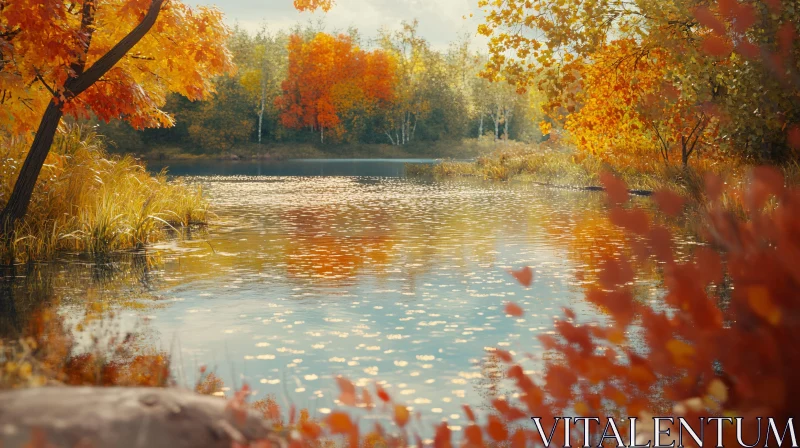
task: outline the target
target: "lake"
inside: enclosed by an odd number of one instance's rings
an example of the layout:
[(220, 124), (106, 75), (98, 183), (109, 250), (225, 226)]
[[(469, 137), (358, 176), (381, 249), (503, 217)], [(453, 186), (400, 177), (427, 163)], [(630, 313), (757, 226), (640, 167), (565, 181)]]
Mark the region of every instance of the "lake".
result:
[[(582, 299), (590, 274), (577, 281), (576, 272), (593, 273), (601, 257), (622, 253), (625, 239), (604, 214), (607, 207), (602, 193), (548, 189), (543, 187), (472, 180), (438, 181), (403, 177), (403, 161), (310, 161), (275, 164), (245, 162), (177, 164), (170, 171), (202, 186), (217, 216), (206, 232), (198, 232), (151, 247), (146, 253), (96, 263), (76, 254), (5, 278), (2, 290), (5, 334), (24, 331), (26, 314), (39, 307), (53, 306), (85, 350), (115, 334), (134, 332), (140, 345), (164, 350), (172, 356), (173, 373), (179, 383), (192, 385), (202, 364), (215, 372), (232, 388), (248, 382), (260, 398), (271, 393), (283, 404), (293, 403), (319, 416), (337, 408), (335, 375), (343, 375), (362, 387), (378, 381), (393, 397), (421, 413), (424, 432), (443, 419), (456, 429), (466, 424), (462, 403), (485, 413), (488, 398), (506, 393), (496, 362), (486, 356), (493, 347), (534, 356), (522, 364), (533, 376), (541, 367), (542, 349), (536, 336), (553, 333), (553, 322), (570, 306), (582, 320), (606, 324), (605, 314)], [(639, 300), (658, 303), (660, 282), (656, 274), (637, 277)], [(531, 265), (536, 275), (530, 289), (518, 284), (508, 271)], [(503, 313), (505, 302), (513, 301), (528, 311), (524, 318), (511, 318)], [(642, 207), (651, 208), (647, 199), (635, 199)]]

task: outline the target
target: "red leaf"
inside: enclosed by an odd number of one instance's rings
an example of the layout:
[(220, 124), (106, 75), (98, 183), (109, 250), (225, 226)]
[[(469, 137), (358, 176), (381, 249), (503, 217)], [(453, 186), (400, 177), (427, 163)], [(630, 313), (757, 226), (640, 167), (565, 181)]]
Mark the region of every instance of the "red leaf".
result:
[(496, 399), (492, 401), (492, 404), (497, 411), (500, 412), (507, 421), (513, 421), (525, 418), (528, 416), (519, 409), (510, 406), (506, 400)]
[(491, 438), (498, 442), (505, 441), (508, 437), (508, 431), (505, 425), (496, 415), (491, 415), (488, 417), (487, 432)]
[(788, 56), (792, 50), (792, 46), (797, 36), (795, 25), (788, 21), (782, 24), (777, 33), (778, 47), (780, 51), (784, 56)]
[(705, 191), (707, 196), (710, 201), (715, 201), (719, 199), (722, 193), (723, 185), (724, 185), (722, 179), (718, 176), (712, 173), (707, 173), (704, 178), (705, 184)]
[(782, 172), (775, 167), (767, 166), (754, 167), (752, 171), (752, 176), (756, 183), (763, 185), (767, 192), (774, 195), (779, 195), (783, 192), (785, 180)]
[(702, 25), (712, 30), (716, 33), (720, 35), (724, 35), (726, 31), (723, 23), (706, 7), (702, 6), (696, 8), (694, 12), (694, 16), (698, 21)]
[(511, 448), (526, 448), (526, 439), (523, 430), (517, 429), (514, 433), (511, 438)]
[(718, 253), (712, 249), (707, 247), (701, 247), (695, 250), (695, 254), (696, 265), (700, 275), (700, 280), (705, 284), (713, 282), (718, 284), (722, 282), (722, 266), (720, 257)]
[(732, 45), (726, 40), (717, 36), (707, 36), (703, 41), (701, 47), (703, 51), (710, 55), (720, 57), (728, 56), (732, 50)]
[(326, 420), (328, 425), (330, 429), (333, 434), (345, 434), (349, 433), (353, 430), (354, 426), (348, 414), (340, 411), (334, 411), (328, 416)]
[(464, 431), (466, 439), (471, 445), (476, 446), (483, 446), (483, 442), (481, 429), (477, 426), (471, 423)]
[(476, 419), (474, 413), (468, 405), (464, 405), (462, 406), (467, 417), (470, 422), (475, 423)]
[(619, 207), (615, 207), (609, 212), (609, 217), (612, 223), (617, 226), (639, 235), (643, 235), (648, 231), (650, 223), (647, 214), (642, 210), (638, 209), (628, 210)]
[(496, 349), (493, 353), (501, 360), (504, 362), (509, 363), (513, 361), (512, 355), (508, 352), (500, 349)]
[(610, 200), (615, 203), (623, 203), (627, 201), (629, 197), (629, 195), (626, 183), (608, 172), (604, 172), (600, 174), (600, 180), (603, 185)]
[(761, 52), (759, 47), (746, 39), (742, 39), (736, 46), (737, 51), (748, 59), (755, 60), (759, 59)]
[(745, 33), (756, 21), (756, 12), (754, 7), (749, 4), (740, 4), (736, 13), (735, 20), (732, 21), (733, 28), (739, 33)]
[(521, 284), (526, 287), (530, 287), (533, 280), (533, 270), (528, 266), (526, 266), (517, 271), (509, 271), (517, 280)]
[(368, 391), (364, 388), (362, 391), (362, 402), (366, 407), (367, 409), (371, 409), (375, 406), (374, 405), (372, 398)]
[(607, 258), (603, 260), (598, 278), (602, 286), (607, 289), (613, 289), (618, 286), (633, 281), (634, 277), (634, 273), (627, 259), (621, 258), (619, 260), (612, 258)]
[(659, 190), (652, 195), (660, 210), (669, 216), (675, 217), (680, 214), (685, 203), (685, 198), (669, 190)]
[(771, 9), (773, 13), (778, 14), (780, 13), (782, 9), (781, 0), (763, 0), (765, 4), (767, 4), (770, 9)]
[(664, 227), (659, 226), (653, 228), (649, 233), (649, 240), (651, 248), (658, 259), (663, 262), (669, 262), (673, 261), (672, 242), (672, 234)]
[(738, 0), (717, 0), (718, 7), (721, 14), (729, 21), (735, 19), (735, 16), (738, 11)]
[(389, 395), (382, 386), (376, 384), (376, 391), (377, 395), (383, 402), (387, 402), (391, 401), (391, 399)]
[(305, 437), (312, 440), (315, 440), (319, 438), (322, 432), (321, 427), (317, 424), (313, 422), (309, 421), (302, 421), (300, 424), (300, 431), (303, 435)]
[(505, 313), (512, 316), (517, 317), (523, 316), (524, 313), (522, 308), (515, 304), (515, 303), (510, 302), (506, 305), (505, 309)]
[(346, 406), (356, 406), (356, 394), (355, 387), (352, 382), (343, 377), (340, 376), (335, 379), (341, 392), (338, 399)]
[(442, 422), (437, 428), (436, 433), (434, 439), (434, 448), (452, 448), (451, 435), (451, 431), (448, 426), (446, 422)]

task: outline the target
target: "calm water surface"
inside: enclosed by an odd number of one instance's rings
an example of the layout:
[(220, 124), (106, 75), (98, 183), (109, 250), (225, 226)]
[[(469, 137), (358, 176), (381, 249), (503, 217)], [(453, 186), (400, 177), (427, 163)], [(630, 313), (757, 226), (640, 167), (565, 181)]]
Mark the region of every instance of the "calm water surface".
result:
[[(219, 168), (225, 175), (209, 176), (210, 167), (175, 167), (174, 174), (195, 174), (185, 180), (203, 185), (217, 218), (207, 232), (152, 247), (144, 259), (125, 260), (104, 268), (73, 258), (47, 266), (46, 286), (32, 286), (31, 275), (6, 280), (5, 292), (20, 309), (59, 298), (59, 310), (86, 345), (93, 335), (123, 330), (140, 332), (148, 343), (172, 353), (177, 380), (192, 385), (199, 365), (207, 365), (233, 387), (248, 382), (260, 396), (274, 393), (282, 403), (293, 403), (323, 414), (337, 407), (334, 376), (342, 374), (362, 386), (378, 380), (392, 396), (422, 412), (423, 428), (444, 419), (454, 427), (466, 424), (462, 403), (480, 409), (489, 395), (505, 393), (496, 379), (498, 366), (486, 360), (489, 347), (535, 356), (524, 364), (529, 373), (536, 373), (542, 353), (536, 336), (553, 333), (553, 322), (565, 305), (576, 310), (582, 320), (606, 321), (602, 313), (582, 300), (583, 290), (574, 273), (594, 271), (599, 256), (621, 252), (621, 237), (605, 217), (602, 194), (554, 190), (538, 187), (471, 181), (440, 182), (403, 178), (401, 162), (314, 162), (294, 163), (286, 170), (241, 163)], [(529, 290), (519, 285), (507, 271), (528, 265), (535, 269), (535, 281)], [(658, 294), (654, 279), (640, 278), (641, 300), (655, 300)], [(505, 301), (514, 301), (530, 312), (523, 318), (511, 318), (502, 313)], [(299, 168), (305, 166), (343, 175), (363, 169), (368, 175), (313, 176)], [(18, 321), (1, 324), (20, 327)]]

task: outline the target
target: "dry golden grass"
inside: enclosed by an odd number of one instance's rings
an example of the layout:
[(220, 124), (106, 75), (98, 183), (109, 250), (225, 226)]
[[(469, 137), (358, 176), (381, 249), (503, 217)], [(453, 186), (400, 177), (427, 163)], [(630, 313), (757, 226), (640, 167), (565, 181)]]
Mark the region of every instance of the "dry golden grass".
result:
[[(697, 207), (707, 202), (704, 194), (706, 173), (719, 176), (727, 185), (736, 187), (723, 194), (722, 202), (728, 210), (743, 212), (744, 208), (743, 198), (730, 191), (737, 191), (747, 183), (747, 174), (753, 166), (732, 159), (712, 161), (704, 159), (693, 161), (686, 168), (674, 165), (657, 165), (654, 170), (644, 171), (628, 166), (612, 166), (590, 155), (575, 152), (564, 146), (548, 144), (527, 144), (515, 142), (493, 144), (485, 154), (470, 162), (451, 160), (443, 160), (434, 165), (407, 164), (406, 171), (411, 176), (432, 176), (437, 178), (474, 177), (495, 181), (517, 181), (541, 183), (554, 186), (576, 188), (597, 187), (601, 185), (599, 178), (600, 173), (608, 171), (624, 181), (630, 189), (643, 191), (670, 190), (683, 195)], [(800, 164), (795, 162), (781, 167), (788, 184), (793, 185), (800, 183)]]
[[(18, 225), (14, 239), (3, 244), (0, 253), (4, 262), (11, 260), (19, 262), (47, 259), (59, 251), (75, 251), (99, 254), (117, 250), (136, 249), (164, 237), (166, 230), (205, 222), (208, 214), (208, 204), (203, 197), (200, 188), (167, 181), (165, 171), (152, 177), (141, 163), (129, 156), (112, 158), (106, 153), (104, 140), (89, 128), (73, 125), (62, 125), (41, 173), (25, 219)], [(0, 205), (4, 204), (10, 194), (27, 150), (25, 142), (8, 139), (0, 142)]]

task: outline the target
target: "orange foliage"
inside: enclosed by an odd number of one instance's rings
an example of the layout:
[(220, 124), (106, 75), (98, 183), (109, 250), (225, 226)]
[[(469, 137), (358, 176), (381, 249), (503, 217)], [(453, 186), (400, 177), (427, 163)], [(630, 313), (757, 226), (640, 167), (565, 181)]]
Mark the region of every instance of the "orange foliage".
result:
[[(97, 341), (90, 351), (82, 353), (76, 353), (74, 341), (61, 316), (51, 309), (45, 309), (36, 312), (32, 317), (27, 331), (28, 339), (25, 345), (32, 348), (31, 358), (34, 365), (28, 375), (40, 375), (53, 382), (69, 385), (165, 387), (171, 384), (170, 359), (166, 353), (152, 351), (145, 354), (136, 348), (136, 337), (130, 333), (119, 342), (113, 336), (106, 347), (100, 347)], [(12, 378), (0, 376), (4, 387), (15, 387), (26, 382), (26, 378)]]
[[(706, 158), (712, 154), (700, 150), (711, 142), (716, 133), (715, 121), (708, 118), (695, 92), (681, 91), (681, 83), (673, 84), (669, 74), (681, 70), (682, 60), (663, 48), (642, 49), (633, 39), (611, 41), (600, 47), (586, 63), (573, 63), (575, 74), (572, 82), (583, 87), (566, 98), (573, 98), (568, 104), (561, 104), (565, 99), (557, 98), (549, 107), (553, 113), (565, 107), (569, 113), (566, 117), (565, 128), (570, 131), (579, 150), (595, 155), (616, 167), (631, 167), (641, 171), (653, 171), (659, 163), (687, 162), (689, 157), (694, 154)], [(713, 40), (709, 50), (719, 53), (724, 45)]]
[[(179, 93), (193, 100), (207, 98), (214, 90), (211, 77), (234, 71), (231, 57), (224, 45), (228, 31), (218, 10), (206, 7), (193, 8), (179, 1), (108, 0), (88, 2), (70, 2), (62, 0), (33, 1), (24, 0), (0, 3), (0, 128), (16, 136), (27, 136), (47, 103), (63, 104), (64, 113), (87, 118), (91, 113), (103, 120), (124, 119), (137, 128), (167, 126), (172, 125), (172, 118), (161, 109), (169, 92)], [(129, 52), (95, 83), (75, 97), (76, 79), (88, 76), (110, 50), (139, 24), (152, 6), (160, 9), (155, 25)]]
[(338, 138), (346, 132), (341, 121), (342, 113), (362, 110), (365, 114), (374, 109), (387, 107), (392, 100), (395, 68), (395, 61), (388, 53), (378, 50), (367, 52), (357, 47), (347, 35), (334, 36), (324, 33), (319, 33), (307, 42), (299, 35), (292, 36), (288, 45), (289, 63), (287, 78), (282, 84), (283, 95), (276, 99), (276, 105), (281, 111), (281, 124), (290, 129), (310, 128), (319, 131), (323, 142), (325, 129), (331, 130)]

